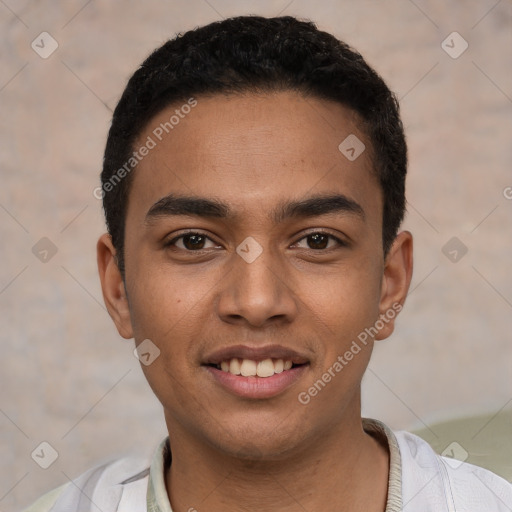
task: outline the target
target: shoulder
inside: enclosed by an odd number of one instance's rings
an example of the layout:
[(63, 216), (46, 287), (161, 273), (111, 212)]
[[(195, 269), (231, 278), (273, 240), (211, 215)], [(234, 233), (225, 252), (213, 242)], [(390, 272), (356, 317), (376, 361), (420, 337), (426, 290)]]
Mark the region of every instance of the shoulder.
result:
[(486, 469), (451, 458), (438, 455), (427, 442), (415, 435), (404, 431), (394, 432), (400, 450), (402, 465), (402, 483), (404, 512), (421, 509), (425, 510), (425, 505), (432, 506), (432, 511), (471, 510), (471, 512), (510, 512), (512, 504), (512, 484), (499, 476)]
[(131, 456), (110, 461), (92, 468), (73, 480), (47, 493), (22, 512), (69, 512), (98, 509), (104, 512), (116, 512), (129, 495), (130, 502), (139, 507), (133, 510), (145, 511), (146, 494), (150, 464), (150, 458)]

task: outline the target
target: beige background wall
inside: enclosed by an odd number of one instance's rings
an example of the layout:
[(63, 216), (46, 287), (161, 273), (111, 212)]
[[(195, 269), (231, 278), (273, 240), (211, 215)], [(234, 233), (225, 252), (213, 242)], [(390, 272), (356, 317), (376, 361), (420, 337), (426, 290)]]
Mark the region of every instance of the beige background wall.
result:
[[(364, 414), (384, 420), (395, 429), (414, 429), (436, 421), (474, 413), (502, 414), (512, 408), (512, 271), (512, 199), (512, 147), (512, 1), (371, 0), (363, 1), (250, 0), (50, 1), (0, 1), (0, 176), (1, 263), (0, 272), (1, 343), (0, 374), (0, 511), (17, 510), (47, 490), (67, 481), (99, 461), (131, 451), (151, 452), (165, 432), (162, 414), (132, 353), (132, 343), (121, 340), (103, 306), (95, 262), (95, 241), (104, 228), (100, 202), (94, 198), (111, 113), (129, 76), (150, 51), (176, 33), (227, 16), (252, 13), (266, 15), (290, 14), (311, 19), (358, 49), (388, 82), (401, 99), (410, 152), (409, 203), (405, 227), (415, 235), (415, 271), (412, 290), (393, 337), (378, 345), (364, 381)], [(31, 452), (45, 440), (60, 456), (46, 471), (32, 461)], [(55, 52), (44, 60), (31, 47), (31, 42), (45, 30), (59, 43)], [(469, 46), (457, 59), (448, 55), (440, 45), (451, 32), (458, 31)], [(459, 261), (453, 263), (441, 250), (453, 236), (469, 249)], [(43, 236), (51, 240), (58, 252), (43, 263), (31, 249)], [(447, 39), (453, 53), (462, 48), (461, 41)], [(38, 251), (52, 249), (44, 240)]]

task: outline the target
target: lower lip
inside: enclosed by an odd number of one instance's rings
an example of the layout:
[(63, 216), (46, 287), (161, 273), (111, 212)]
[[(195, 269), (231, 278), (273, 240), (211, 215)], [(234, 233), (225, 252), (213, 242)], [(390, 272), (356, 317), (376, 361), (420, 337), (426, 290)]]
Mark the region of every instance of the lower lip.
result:
[(220, 385), (235, 395), (245, 398), (260, 399), (271, 398), (278, 395), (294, 384), (303, 374), (307, 369), (308, 365), (304, 364), (282, 372), (269, 377), (255, 377), (257, 376), (246, 377), (229, 373), (210, 366), (205, 366), (206, 369)]

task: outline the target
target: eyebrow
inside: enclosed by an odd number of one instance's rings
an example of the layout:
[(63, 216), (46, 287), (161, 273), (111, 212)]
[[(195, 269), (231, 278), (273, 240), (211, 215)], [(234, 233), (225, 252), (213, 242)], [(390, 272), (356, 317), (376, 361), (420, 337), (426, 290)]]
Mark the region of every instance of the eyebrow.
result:
[[(276, 224), (290, 218), (307, 218), (330, 214), (352, 214), (365, 221), (365, 213), (362, 207), (355, 201), (342, 194), (330, 194), (328, 195), (318, 195), (295, 201), (282, 202), (278, 206), (271, 210), (269, 216)], [(157, 201), (148, 211), (146, 215), (146, 223), (151, 223), (151, 220), (161, 217), (186, 215), (210, 218), (221, 218), (232, 219), (237, 216), (229, 205), (217, 199), (170, 194)]]

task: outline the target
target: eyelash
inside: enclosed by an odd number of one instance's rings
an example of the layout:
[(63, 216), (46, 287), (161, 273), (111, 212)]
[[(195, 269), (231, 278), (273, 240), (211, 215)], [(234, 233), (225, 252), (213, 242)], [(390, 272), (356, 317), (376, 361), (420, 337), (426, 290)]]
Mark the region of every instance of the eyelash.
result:
[[(164, 247), (166, 248), (174, 246), (177, 241), (185, 237), (185, 236), (198, 235), (207, 239), (214, 243), (217, 243), (206, 234), (198, 231), (187, 231), (175, 237), (171, 240), (164, 243)], [(311, 236), (316, 235), (323, 235), (328, 237), (336, 241), (339, 247), (345, 247), (349, 245), (339, 238), (326, 231), (313, 231), (308, 233), (298, 240), (294, 245), (303, 240)], [(209, 250), (207, 249), (192, 250), (179, 248), (178, 249), (183, 251), (192, 253), (193, 252), (199, 253)], [(316, 252), (322, 252), (329, 251), (336, 248), (332, 248), (326, 249), (306, 249)]]

